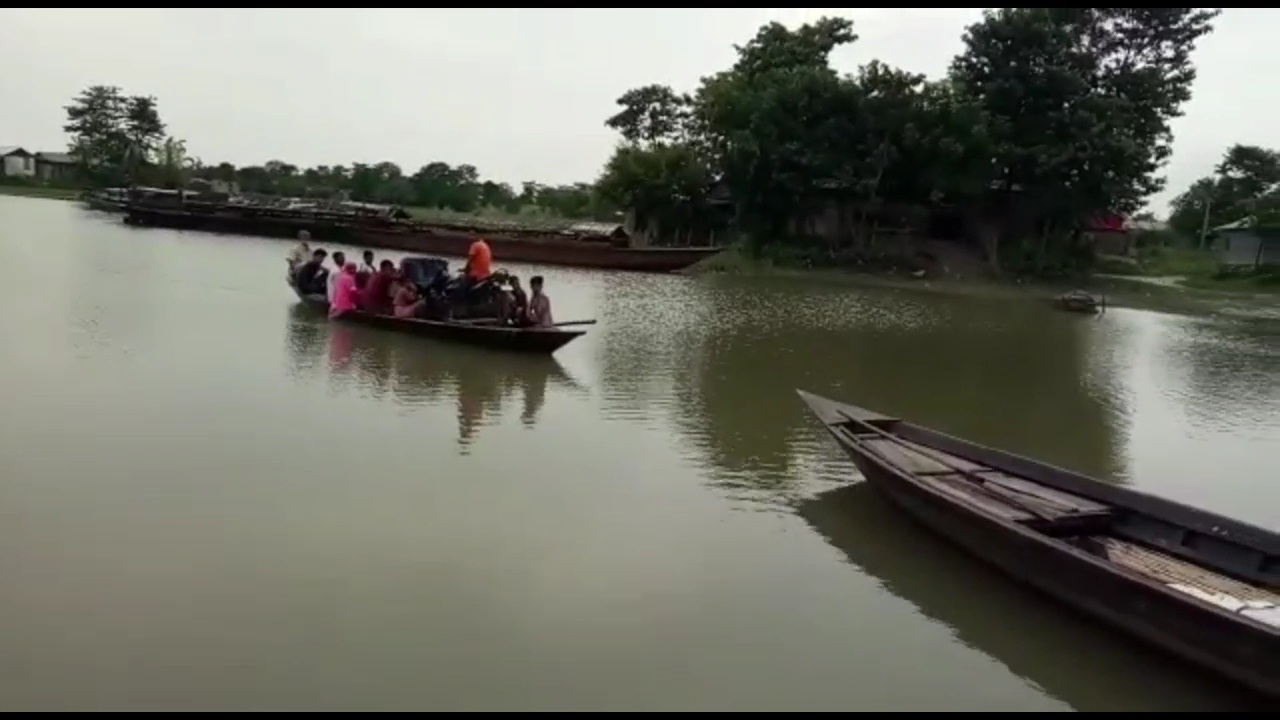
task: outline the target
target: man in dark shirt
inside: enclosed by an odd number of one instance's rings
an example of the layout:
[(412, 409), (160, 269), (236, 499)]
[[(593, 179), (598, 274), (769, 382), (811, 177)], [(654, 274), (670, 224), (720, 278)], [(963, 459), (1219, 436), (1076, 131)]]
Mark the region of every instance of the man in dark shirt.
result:
[(508, 280), (510, 287), (509, 292), (501, 294), (502, 308), (502, 316), (510, 325), (521, 326), (525, 325), (528, 302), (528, 298), (521, 286), (518, 277), (510, 275)]
[(299, 291), (305, 294), (325, 294), (327, 286), (327, 271), (322, 267), (328, 253), (322, 249), (318, 249), (313, 252), (311, 259), (299, 266), (295, 274), (295, 284)]

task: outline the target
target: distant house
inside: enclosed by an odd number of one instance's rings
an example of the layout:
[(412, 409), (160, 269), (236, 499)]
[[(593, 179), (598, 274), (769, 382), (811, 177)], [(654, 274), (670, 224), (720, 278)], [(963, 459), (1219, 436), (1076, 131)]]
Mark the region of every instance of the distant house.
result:
[(33, 177), (35, 173), (35, 160), (34, 155), (23, 148), (18, 146), (0, 146), (0, 176), (9, 177)]
[(1265, 265), (1280, 265), (1280, 228), (1266, 227), (1254, 227), (1250, 217), (1245, 220), (1214, 228), (1214, 247), (1217, 252), (1219, 266), (1228, 270), (1243, 270), (1256, 269)]
[(1083, 225), (1084, 232), (1091, 241), (1096, 252), (1104, 255), (1127, 256), (1134, 252), (1134, 237), (1131, 231), (1133, 227), (1126, 217), (1113, 213), (1102, 213), (1089, 218)]
[(46, 182), (57, 181), (65, 179), (74, 173), (78, 163), (77, 159), (68, 153), (54, 152), (37, 152), (34, 157), (35, 161), (35, 175), (42, 181)]

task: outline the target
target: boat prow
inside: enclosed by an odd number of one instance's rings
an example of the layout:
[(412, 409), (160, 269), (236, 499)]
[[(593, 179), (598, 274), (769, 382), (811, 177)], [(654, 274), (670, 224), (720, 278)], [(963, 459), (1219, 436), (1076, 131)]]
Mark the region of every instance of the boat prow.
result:
[(1083, 612), (1191, 662), (1276, 699), (1280, 696), (1280, 612), (1280, 535), (1252, 525), (962, 439), (904, 420), (803, 391), (796, 391), (873, 487), (915, 520), (1010, 575)]
[(866, 422), (870, 422), (879, 426), (886, 427), (899, 420), (870, 410), (869, 410), (814, 394), (797, 388), (797, 393), (810, 409), (823, 423), (829, 427), (846, 423), (852, 418)]

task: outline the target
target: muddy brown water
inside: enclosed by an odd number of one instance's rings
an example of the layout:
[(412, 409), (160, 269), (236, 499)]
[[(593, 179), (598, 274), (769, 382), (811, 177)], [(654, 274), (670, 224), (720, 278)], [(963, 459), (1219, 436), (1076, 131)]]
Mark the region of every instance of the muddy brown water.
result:
[(1098, 319), (1055, 312), (1045, 305), (804, 282), (630, 275), (542, 267), (558, 319), (599, 318), (588, 334), (548, 360), (504, 356), (327, 322), (301, 309), (283, 284), (284, 242), (131, 228), (70, 203), (0, 197), (0, 259), (11, 289), (0, 309), (0, 574), (0, 705), (3, 709), (724, 710), (1008, 711), (1221, 710), (1247, 706), (1240, 692), (1122, 639), (1015, 587), (909, 524), (868, 489), (792, 393), (800, 386), (1269, 526), (1280, 527), (1276, 481), (1280, 431), (1280, 328), (1265, 321), (1177, 316), (1114, 308)]

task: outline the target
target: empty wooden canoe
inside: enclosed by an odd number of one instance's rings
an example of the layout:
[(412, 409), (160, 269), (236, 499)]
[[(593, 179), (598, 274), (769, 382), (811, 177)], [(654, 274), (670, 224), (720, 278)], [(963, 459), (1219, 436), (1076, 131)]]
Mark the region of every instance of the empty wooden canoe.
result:
[(1280, 560), (1280, 534), (1036, 461), (966, 441), (905, 421), (799, 390), (799, 394), (871, 484), (914, 519), (1010, 575), (1110, 625), (1274, 699), (1280, 699)]

